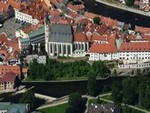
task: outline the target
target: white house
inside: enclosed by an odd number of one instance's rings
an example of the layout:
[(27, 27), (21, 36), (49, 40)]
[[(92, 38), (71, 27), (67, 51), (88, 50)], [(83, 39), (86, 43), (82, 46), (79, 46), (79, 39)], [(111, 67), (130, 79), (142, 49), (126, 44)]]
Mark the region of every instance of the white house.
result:
[(38, 20), (33, 18), (32, 15), (30, 15), (26, 13), (20, 11), (16, 9), (15, 10), (15, 19), (21, 21), (19, 22), (24, 22), (33, 24), (34, 25), (38, 24), (39, 21)]
[(119, 62), (118, 65), (119, 68), (137, 68), (150, 67), (150, 42), (148, 41), (136, 41), (124, 42), (120, 41), (120, 46), (118, 46), (115, 35), (112, 39), (108, 40), (108, 43), (100, 43), (96, 41), (94, 41), (89, 50), (89, 54), (90, 54), (89, 60), (93, 61), (104, 60), (117, 60)]

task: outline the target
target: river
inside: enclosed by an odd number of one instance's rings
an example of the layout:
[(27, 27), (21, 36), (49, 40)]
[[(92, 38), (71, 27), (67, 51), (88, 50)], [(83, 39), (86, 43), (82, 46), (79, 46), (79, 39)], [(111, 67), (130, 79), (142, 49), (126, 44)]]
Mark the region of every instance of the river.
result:
[(95, 1), (96, 0), (84, 0), (84, 4), (87, 11), (95, 13), (101, 15), (112, 18), (113, 19), (117, 19), (119, 21), (127, 23), (130, 23), (132, 27), (133, 30), (135, 25), (139, 26), (150, 27), (150, 17), (148, 17), (141, 15), (126, 11), (111, 7), (100, 3)]
[[(82, 94), (86, 94), (87, 92), (87, 80), (82, 80), (80, 81), (53, 81), (45, 82), (47, 81), (41, 82), (23, 82), (22, 85), (26, 85), (27, 88), (33, 86), (34, 86), (34, 92), (50, 96), (54, 97), (58, 98), (56, 97), (61, 97), (67, 95), (68, 95), (73, 92), (78, 92)], [(114, 81), (121, 81), (125, 78), (127, 77), (111, 77), (107, 79), (101, 79), (97, 80), (97, 89), (98, 87), (100, 93), (101, 89), (110, 89), (111, 86)]]

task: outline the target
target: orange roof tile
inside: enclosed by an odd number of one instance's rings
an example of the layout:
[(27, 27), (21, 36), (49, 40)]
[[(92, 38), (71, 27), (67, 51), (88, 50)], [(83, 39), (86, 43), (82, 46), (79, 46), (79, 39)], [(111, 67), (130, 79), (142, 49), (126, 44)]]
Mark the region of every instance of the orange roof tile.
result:
[(100, 33), (98, 34), (103, 35), (106, 31), (108, 28), (108, 26), (104, 23), (98, 28), (97, 33)]
[(20, 70), (20, 66), (0, 66), (0, 73), (1, 75), (5, 75), (7, 73), (12, 72), (19, 75), (21, 74)]
[(3, 12), (8, 10), (9, 4), (2, 1), (0, 1), (0, 13), (4, 13)]
[(23, 73), (27, 73), (28, 71), (28, 67), (24, 68), (22, 70)]
[(92, 53), (112, 53), (117, 52), (117, 49), (115, 45), (109, 44), (99, 44), (93, 43), (91, 46), (89, 51)]
[(150, 33), (150, 28), (146, 27), (135, 26), (135, 31), (143, 33)]
[(107, 41), (107, 36), (98, 35), (97, 33), (93, 33), (92, 40), (96, 40)]
[(83, 42), (87, 41), (86, 35), (84, 33), (80, 32), (75, 32), (74, 35), (74, 41), (79, 42)]
[(100, 16), (98, 15), (93, 13), (85, 12), (84, 15), (86, 17), (92, 19), (97, 16)]
[(130, 43), (125, 42), (123, 44), (122, 42), (120, 49), (119, 47), (119, 51), (150, 51), (150, 42), (128, 42)]

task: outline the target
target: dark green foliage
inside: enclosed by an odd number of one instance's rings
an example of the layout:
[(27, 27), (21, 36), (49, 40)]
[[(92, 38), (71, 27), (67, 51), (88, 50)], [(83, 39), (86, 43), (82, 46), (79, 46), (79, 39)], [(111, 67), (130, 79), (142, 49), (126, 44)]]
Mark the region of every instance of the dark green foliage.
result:
[(17, 88), (18, 89), (21, 83), (21, 81), (18, 75), (17, 75), (14, 82), (14, 89)]
[(125, 0), (126, 5), (129, 6), (133, 6), (135, 1), (136, 0)]
[(88, 77), (88, 82), (87, 87), (89, 95), (94, 96), (95, 96), (96, 92), (96, 75), (95, 77), (94, 72), (89, 72)]
[(127, 106), (123, 107), (121, 110), (122, 112), (120, 113), (143, 113), (143, 112), (133, 109)]
[(101, 23), (101, 19), (98, 17), (94, 17), (93, 20), (94, 23), (100, 25)]
[(0, 56), (0, 62), (3, 62), (3, 60)]
[(150, 97), (149, 99), (150, 95), (150, 79), (146, 79), (148, 80), (144, 80), (141, 84), (140, 82), (139, 89), (139, 104), (140, 106), (144, 106), (145, 108), (150, 109)]
[(115, 68), (113, 71), (113, 76), (117, 76), (117, 72)]
[(111, 73), (110, 69), (103, 63), (105, 62), (99, 61), (95, 62), (94, 62), (92, 67), (95, 74), (96, 75), (101, 77), (105, 77), (104, 78), (109, 76)]
[(65, 63), (56, 61), (57, 60), (52, 60), (48, 59), (46, 65), (40, 64), (38, 64), (36, 60), (32, 60), (34, 61), (29, 65), (28, 77), (32, 80), (44, 79), (45, 80), (50, 80), (64, 77), (65, 78), (83, 77), (87, 77), (88, 73), (90, 73), (92, 71), (95, 76), (104, 77), (106, 77), (110, 75), (110, 71), (107, 66), (105, 66), (103, 62), (96, 62), (93, 65), (91, 69), (90, 65), (85, 61), (81, 61), (69, 62)]
[(122, 91), (122, 86), (120, 82), (118, 81), (119, 82), (114, 82), (112, 85), (112, 97), (114, 102), (117, 103), (121, 103), (122, 101), (122, 93), (121, 89)]
[(86, 103), (87, 99), (86, 98), (82, 98), (80, 94), (78, 93), (73, 93), (69, 95), (69, 101), (68, 99), (69, 108), (65, 110), (67, 111), (64, 113), (83, 113), (86, 107)]
[(123, 102), (126, 104), (136, 104), (138, 100), (138, 96), (137, 89), (138, 88), (137, 85), (136, 81), (132, 78), (126, 78), (128, 79), (124, 79), (122, 83), (122, 88), (123, 98)]
[(30, 104), (32, 111), (36, 106), (36, 100), (34, 92), (31, 90), (29, 90), (25, 92), (19, 102), (22, 103), (26, 103)]
[[(124, 102), (122, 103), (133, 105), (137, 105), (137, 104), (141, 107), (148, 109), (150, 109), (150, 97), (149, 99), (150, 95), (150, 78), (146, 76), (139, 76), (137, 79), (136, 77), (130, 78), (132, 77), (128, 78), (127, 78), (122, 81), (122, 86), (121, 84), (118, 80), (118, 82), (114, 82), (112, 85), (112, 97), (114, 101), (115, 102), (120, 103)], [(135, 113), (137, 112), (133, 110), (129, 111), (131, 110), (128, 108), (124, 109), (123, 108), (124, 112), (122, 113)]]

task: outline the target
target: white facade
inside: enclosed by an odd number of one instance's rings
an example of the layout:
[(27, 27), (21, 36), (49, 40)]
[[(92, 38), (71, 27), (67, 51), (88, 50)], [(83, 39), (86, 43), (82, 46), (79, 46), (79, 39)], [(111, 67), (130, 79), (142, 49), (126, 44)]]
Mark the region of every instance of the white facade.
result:
[(72, 51), (73, 53), (73, 50), (72, 43), (65, 43), (53, 42), (49, 42), (47, 46), (47, 51), (50, 56), (61, 56), (72, 57), (73, 55)]
[(21, 22), (25, 22), (30, 23), (34, 25), (38, 24), (39, 21), (37, 19), (33, 19), (32, 15), (29, 15), (19, 11), (20, 10), (15, 10), (15, 19), (21, 21)]
[(149, 0), (142, 0), (144, 4), (148, 4), (149, 2)]
[(42, 55), (38, 57), (37, 62), (40, 64), (46, 64), (46, 55)]
[(102, 60), (102, 61), (107, 60), (118, 60), (118, 53), (90, 53), (90, 55), (89, 60), (93, 61), (97, 61)]
[(73, 45), (73, 51), (74, 49), (73, 53), (73, 57), (85, 57), (87, 53), (87, 52), (89, 49), (89, 42), (88, 41), (86, 42), (74, 42)]
[(7, 113), (7, 110), (0, 110), (0, 113)]
[(106, 54), (98, 53), (90, 53), (90, 55), (89, 60), (94, 61), (103, 60), (101, 61), (106, 60), (118, 60), (118, 61), (123, 63), (119, 64), (118, 63), (118, 68), (139, 68), (150, 67), (150, 51), (145, 52), (147, 51), (131, 52), (133, 51), (129, 52), (120, 52), (122, 51), (115, 53), (104, 53)]

